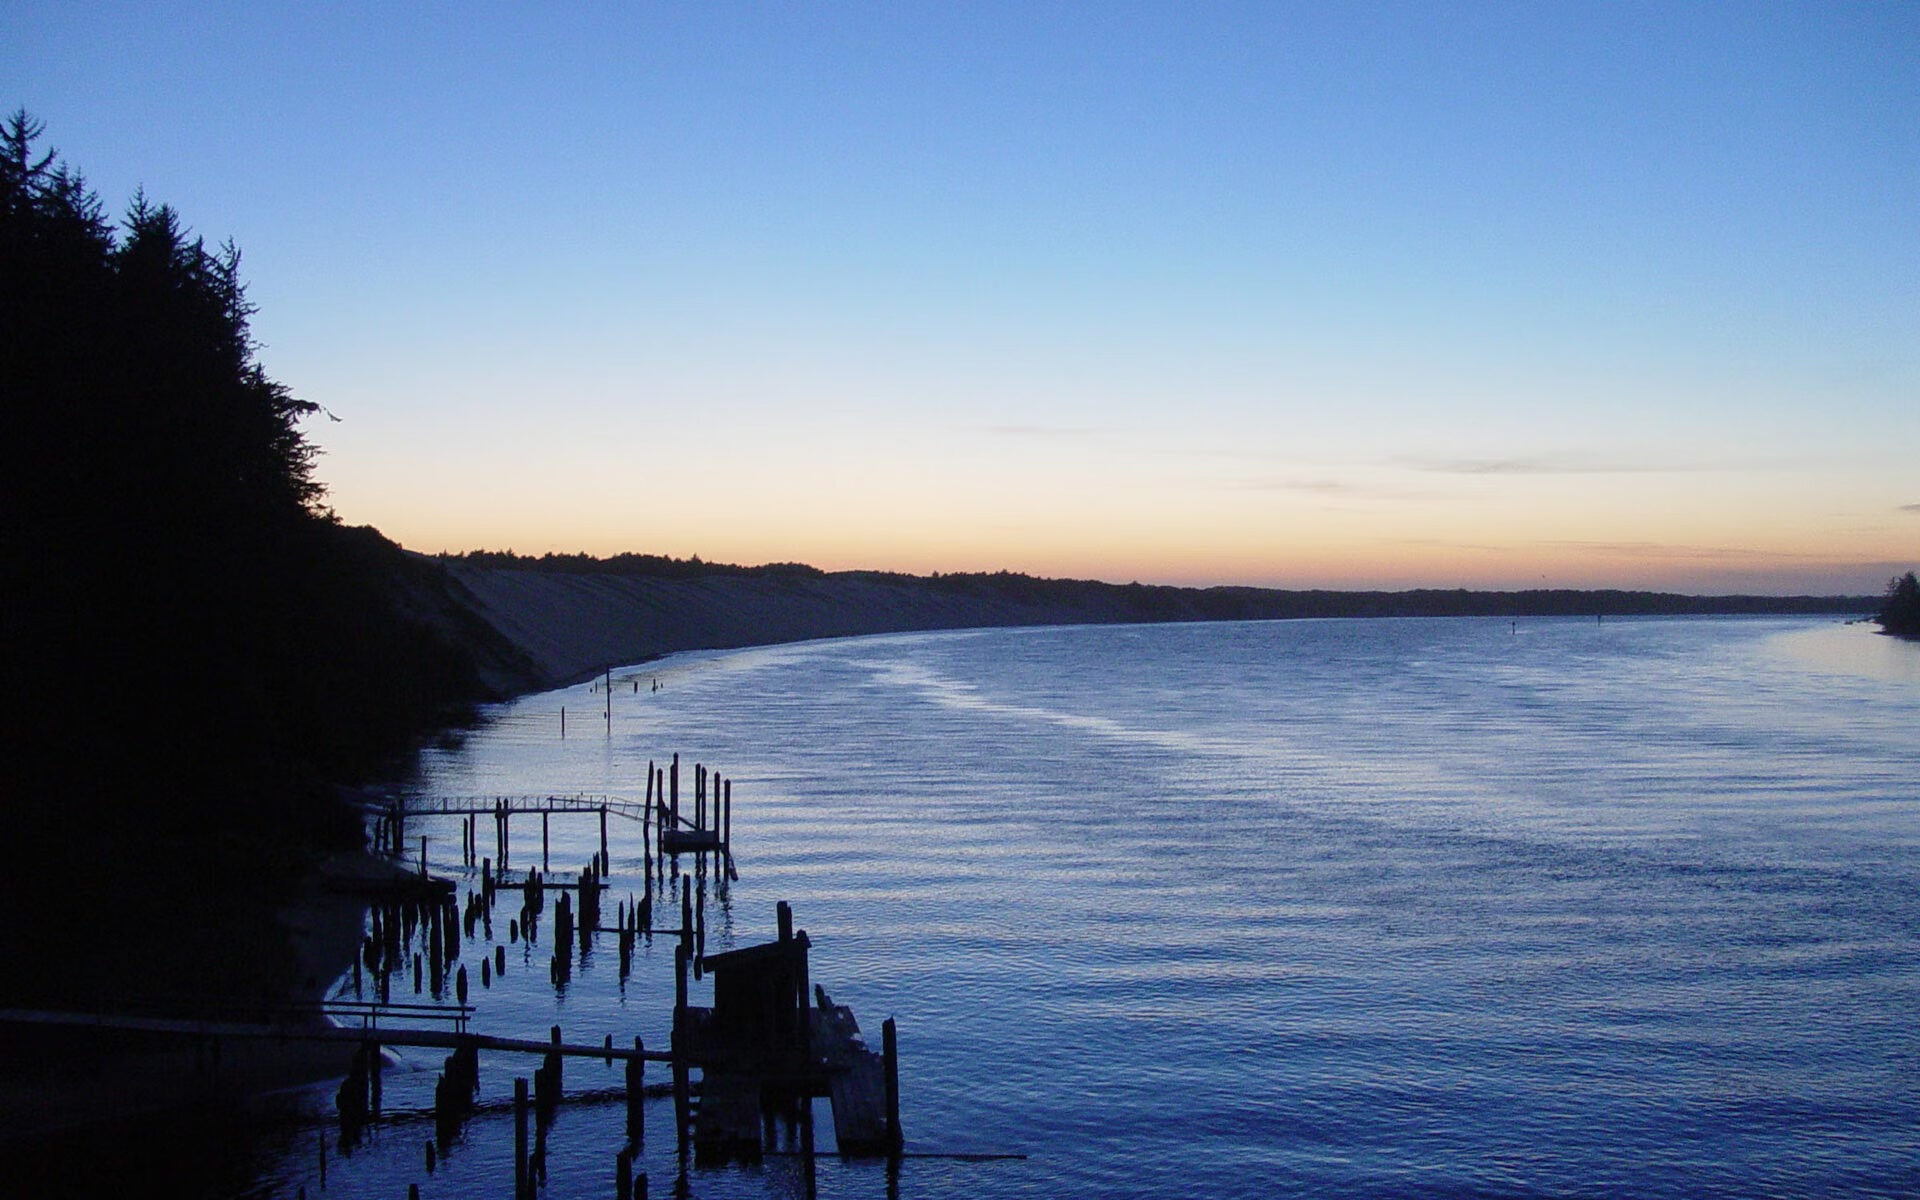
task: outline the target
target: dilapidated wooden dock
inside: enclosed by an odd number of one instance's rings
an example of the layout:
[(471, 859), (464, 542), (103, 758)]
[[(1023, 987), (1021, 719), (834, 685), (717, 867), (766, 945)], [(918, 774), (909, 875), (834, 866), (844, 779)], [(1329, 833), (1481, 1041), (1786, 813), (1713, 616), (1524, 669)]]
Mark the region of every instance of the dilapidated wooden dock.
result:
[[(838, 1149), (843, 1156), (892, 1155), (901, 1149), (897, 1076), (897, 1048), (891, 1019), (885, 1022), (885, 1051), (877, 1054), (865, 1045), (850, 1007), (833, 1004), (825, 988), (809, 986), (809, 940), (804, 930), (793, 931), (790, 906), (779, 904), (779, 940), (705, 958), (704, 969), (713, 978), (714, 1002), (710, 1008), (687, 1004), (684, 974), (678, 987), (674, 1029), (677, 1114), (683, 1141), (691, 1140), (696, 1162), (759, 1161), (765, 1149), (765, 1131), (777, 1115), (798, 1109), (804, 1145), (812, 1146), (811, 1099), (824, 1096), (830, 1100)], [(696, 1066), (702, 1073), (697, 1089), (682, 1075)], [(684, 973), (685, 956), (676, 965)]]

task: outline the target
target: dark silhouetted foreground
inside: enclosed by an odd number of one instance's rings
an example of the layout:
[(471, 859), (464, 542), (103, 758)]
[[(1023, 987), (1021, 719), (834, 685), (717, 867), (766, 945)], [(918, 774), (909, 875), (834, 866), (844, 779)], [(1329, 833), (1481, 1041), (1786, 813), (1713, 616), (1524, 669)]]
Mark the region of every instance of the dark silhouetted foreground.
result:
[(117, 230), (78, 174), (36, 144), (39, 124), (20, 112), (0, 132), (0, 531), (5, 540), (7, 750), (1, 767), (11, 848), (6, 874), (5, 999), (104, 1002), (129, 993), (272, 993), (289, 983), (272, 916), (288, 879), (318, 848), (357, 844), (360, 823), (324, 785), (373, 769), (481, 689), (458, 641), (402, 614), (447, 606), (446, 575), (367, 530), (341, 527), (325, 509), (300, 419), (314, 411), (256, 363), (236, 248), (208, 249), (170, 208), (137, 196)]

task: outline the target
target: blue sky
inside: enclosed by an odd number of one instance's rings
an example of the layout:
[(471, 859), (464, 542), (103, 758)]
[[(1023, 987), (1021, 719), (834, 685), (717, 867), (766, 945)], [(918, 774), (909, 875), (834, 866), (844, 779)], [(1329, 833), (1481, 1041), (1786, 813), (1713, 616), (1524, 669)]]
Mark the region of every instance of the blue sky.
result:
[(268, 371), (340, 418), (311, 425), (338, 513), (419, 549), (622, 550), (917, 570), (1013, 569), (1118, 579), (1295, 586), (1647, 586), (1688, 590), (1873, 591), (1920, 551), (1920, 8), (1910, 4), (449, 5), (437, 7), (15, 3), (0, 9), (0, 102), (30, 109), (115, 210), (141, 185), (208, 237), (241, 244)]

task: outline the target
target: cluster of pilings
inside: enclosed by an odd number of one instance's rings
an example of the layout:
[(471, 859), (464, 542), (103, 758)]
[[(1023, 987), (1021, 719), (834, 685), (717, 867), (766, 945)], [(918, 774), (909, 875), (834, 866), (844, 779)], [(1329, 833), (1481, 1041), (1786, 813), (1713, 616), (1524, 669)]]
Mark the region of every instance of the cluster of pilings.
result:
[[(428, 887), (417, 897), (371, 905), (371, 931), (363, 936), (359, 954), (355, 956), (353, 981), (356, 997), (365, 997), (365, 974), (370, 974), (378, 1001), (391, 1002), (392, 978), (396, 972), (404, 974), (411, 966), (414, 994), (429, 991), (436, 1000), (443, 996), (450, 968), (460, 955), (461, 919), (450, 891)], [(415, 950), (416, 933), (421, 947)], [(458, 978), (464, 982), (463, 967)]]
[(443, 1152), (458, 1135), (466, 1120), (474, 1112), (474, 1102), (479, 1090), (479, 1053), (476, 1045), (470, 1043), (458, 1046), (450, 1053), (436, 1082), (434, 1098), (435, 1135)]
[[(551, 918), (551, 979), (556, 987), (567, 986), (576, 952), (585, 964), (595, 934), (616, 933), (622, 983), (629, 977), (640, 941), (662, 931), (676, 937), (676, 1010), (685, 1011), (687, 977), (700, 978), (705, 954), (709, 866), (721, 898), (734, 874), (731, 858), (731, 781), (698, 762), (692, 766), (690, 795), (682, 796), (679, 755), (663, 764), (648, 763), (644, 806), (611, 798), (525, 797), (442, 803), (442, 813), (460, 816), (461, 865), (477, 872), (477, 887), (464, 897), (377, 907), (363, 961), (381, 983), (380, 1001), (389, 1001), (388, 975), (412, 962), (418, 991), (430, 989), (437, 1000), (449, 986), (466, 1002), (469, 970), (457, 962), (461, 937), (493, 940), (492, 915), (501, 890), (520, 891), (519, 911), (509, 920), (505, 938), (478, 957), (479, 985), (485, 988), (506, 971), (506, 943), (538, 944), (542, 918)], [(563, 1054), (579, 1054), (580, 1047), (563, 1047), (557, 1025), (535, 1071), (515, 1080), (515, 1196), (531, 1197), (546, 1178), (548, 1134), (563, 1096)], [(426, 1148), (429, 1173), (456, 1141), (479, 1096), (479, 1050), (532, 1051), (531, 1043), (461, 1033), (434, 1088), (435, 1141)], [(645, 1059), (669, 1060), (671, 1054), (646, 1054), (638, 1037), (631, 1053), (614, 1050), (609, 1036), (604, 1053), (626, 1059), (627, 1142), (616, 1158), (615, 1196), (622, 1200), (646, 1196), (647, 1176), (635, 1173), (644, 1141)], [(379, 1041), (430, 1045), (373, 1029), (339, 1095), (345, 1144), (379, 1114)], [(613, 869), (608, 837), (608, 814), (640, 819), (644, 889), (617, 904), (614, 925), (603, 927), (605, 893)], [(574, 881), (549, 878), (552, 814), (595, 813), (599, 821), (600, 847)], [(539, 812), (542, 834), (539, 865), (511, 873), (511, 821)], [(405, 817), (433, 815), (430, 809), (409, 814), (397, 805), (374, 820), (374, 843), (397, 857), (412, 857)], [(679, 928), (655, 930), (655, 899), (671, 904), (677, 892)], [(481, 857), (476, 829), (483, 813), (495, 820), (493, 855)], [(690, 1102), (691, 1086), (684, 1055), (673, 1073), (682, 1110)], [(427, 838), (417, 839), (421, 874), (427, 871)], [(683, 869), (681, 855), (695, 856)]]
[(381, 1052), (376, 1044), (369, 1042), (356, 1047), (347, 1076), (336, 1091), (336, 1107), (339, 1114), (342, 1144), (350, 1144), (357, 1141), (364, 1128), (379, 1115), (381, 1104)]

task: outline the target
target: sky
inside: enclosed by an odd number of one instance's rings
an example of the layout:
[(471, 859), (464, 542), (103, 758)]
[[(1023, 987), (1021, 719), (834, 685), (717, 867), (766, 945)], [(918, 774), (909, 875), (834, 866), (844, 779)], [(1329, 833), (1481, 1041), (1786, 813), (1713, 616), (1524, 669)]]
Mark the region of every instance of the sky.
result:
[(334, 511), (417, 550), (622, 551), (923, 572), (1001, 569), (1119, 581), (1307, 587), (1628, 587), (1697, 592), (1872, 593), (1920, 561), (1920, 12), (1915, 3), (1427, 3), (193, 4), (12, 0), (0, 7), (0, 105), (29, 110), (115, 213), (142, 187), (210, 241), (239, 244), (266, 371), (327, 411), (307, 424)]

